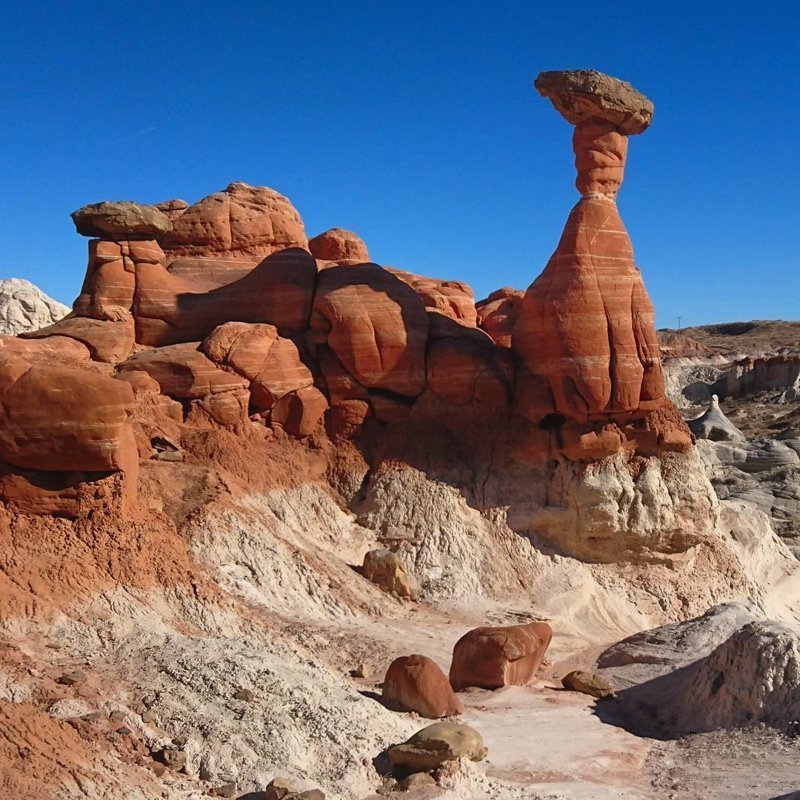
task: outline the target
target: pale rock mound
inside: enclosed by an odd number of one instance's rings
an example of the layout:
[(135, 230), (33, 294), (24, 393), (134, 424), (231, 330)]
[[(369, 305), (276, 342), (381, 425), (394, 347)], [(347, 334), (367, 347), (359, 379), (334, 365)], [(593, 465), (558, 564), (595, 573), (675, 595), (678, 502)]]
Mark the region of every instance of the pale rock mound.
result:
[(800, 627), (759, 618), (750, 609), (738, 604), (728, 604), (710, 610), (700, 618), (638, 634), (606, 651), (598, 663), (617, 680), (638, 680), (631, 687), (619, 693), (619, 710), (614, 712), (626, 726), (643, 735), (673, 737), (722, 728), (731, 728), (763, 723), (788, 733), (795, 731), (800, 708)]
[(716, 441), (742, 442), (746, 441), (744, 434), (727, 418), (720, 408), (717, 395), (712, 395), (711, 404), (707, 411), (699, 417), (688, 421), (689, 428), (696, 437)]
[(14, 336), (24, 332), (33, 331), (49, 326), (69, 313), (69, 308), (49, 297), (31, 282), (18, 278), (0, 279), (0, 335), (9, 335)]

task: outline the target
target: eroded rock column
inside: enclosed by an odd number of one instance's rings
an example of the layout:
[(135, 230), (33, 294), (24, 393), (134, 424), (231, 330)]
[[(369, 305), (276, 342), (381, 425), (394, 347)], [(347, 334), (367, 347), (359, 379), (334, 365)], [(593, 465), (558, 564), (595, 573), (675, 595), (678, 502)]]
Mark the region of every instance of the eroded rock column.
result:
[(592, 71), (542, 73), (536, 81), (537, 88), (575, 128), (573, 140), (577, 173), (576, 186), (583, 196), (570, 214), (560, 242), (544, 271), (527, 291), (513, 335), (513, 345), (532, 374), (544, 379), (552, 392), (555, 411), (579, 422), (610, 416), (614, 418), (657, 408), (665, 396), (651, 304), (634, 261), (629, 237), (614, 203), (624, 174), (628, 135), (642, 132), (651, 120), (653, 104), (626, 83)]

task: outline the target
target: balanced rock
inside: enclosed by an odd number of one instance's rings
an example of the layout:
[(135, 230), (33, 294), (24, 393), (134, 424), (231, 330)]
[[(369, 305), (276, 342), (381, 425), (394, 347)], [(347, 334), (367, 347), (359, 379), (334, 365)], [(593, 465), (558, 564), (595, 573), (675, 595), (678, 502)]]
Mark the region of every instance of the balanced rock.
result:
[(288, 199), (276, 191), (267, 187), (254, 187), (242, 182), (234, 182), (221, 192), (207, 196), (175, 217), (171, 232), (159, 239), (162, 247), (172, 255), (183, 255), (211, 257), (221, 255), (258, 261), (279, 250), (292, 247), (306, 248), (308, 244), (302, 220)]
[(106, 201), (87, 205), (72, 213), (72, 218), (78, 233), (90, 237), (117, 239), (153, 239), (165, 234), (172, 229), (170, 218), (156, 207), (127, 201)]
[(543, 622), (532, 622), (525, 624), (501, 627), (481, 627), (472, 630), (459, 639), (455, 646), (449, 675), (451, 684), (456, 691), (472, 686), (490, 689), (494, 689), (509, 685), (527, 685), (534, 681), (552, 637), (552, 631), (549, 625)]
[(0, 335), (14, 335), (43, 328), (62, 318), (69, 312), (69, 308), (49, 297), (31, 282), (18, 278), (0, 279)]
[(354, 232), (335, 227), (328, 230), (310, 239), (308, 243), (308, 247), (311, 253), (316, 259), (324, 261), (361, 263), (369, 262), (369, 254), (365, 242)]
[(417, 590), (414, 582), (407, 573), (399, 556), (390, 550), (386, 549), (379, 549), (367, 552), (364, 557), (362, 572), (365, 577), (385, 591), (400, 598), (415, 599)]
[(579, 692), (593, 696), (602, 699), (608, 697), (615, 697), (615, 693), (610, 683), (603, 677), (595, 673), (578, 670), (570, 672), (562, 678), (562, 683), (563, 687), (571, 691)]
[(552, 99), (559, 111), (578, 125), (573, 139), (578, 177), (576, 183), (583, 196), (571, 213), (558, 246), (544, 270), (525, 294), (511, 340), (531, 375), (548, 385), (556, 414), (580, 422), (612, 417), (617, 421), (667, 404), (652, 305), (634, 261), (631, 243), (614, 201), (622, 179), (626, 152), (625, 133), (638, 133), (646, 127), (652, 113), (652, 105), (624, 83), (592, 71), (545, 73), (537, 80), (537, 88)]
[(564, 71), (544, 71), (535, 79), (535, 87), (541, 95), (548, 98), (567, 121), (576, 126), (593, 118), (611, 123), (624, 135), (640, 134), (651, 124), (654, 108), (653, 103), (629, 83), (595, 70), (568, 70)]
[(478, 731), (468, 725), (449, 722), (438, 722), (420, 730), (408, 739), (405, 743), (389, 748), (387, 754), (391, 764), (408, 772), (427, 772), (437, 769), (447, 762), (466, 758), (473, 761), (482, 761), (488, 752)]
[(433, 660), (423, 655), (414, 654), (395, 659), (389, 667), (384, 679), (382, 693), (384, 701), (403, 710), (416, 712), (424, 717), (435, 719), (463, 713), (463, 705), (453, 691), (447, 677)]

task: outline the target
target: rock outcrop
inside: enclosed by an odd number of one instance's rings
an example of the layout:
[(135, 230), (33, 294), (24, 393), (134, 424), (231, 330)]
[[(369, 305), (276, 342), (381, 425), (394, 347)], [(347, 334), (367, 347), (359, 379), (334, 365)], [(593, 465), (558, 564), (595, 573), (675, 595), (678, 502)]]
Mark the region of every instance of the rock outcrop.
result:
[[(650, 305), (613, 200), (622, 178), (628, 134), (644, 129), (649, 105), (628, 87), (607, 77), (565, 74), (561, 84), (549, 75), (546, 93), (577, 126), (574, 140), (581, 198), (572, 214), (556, 254), (525, 295), (504, 288), (476, 307), (470, 286), (369, 263), (366, 245), (354, 233), (334, 228), (308, 242), (299, 215), (287, 199), (271, 189), (236, 183), (191, 205), (175, 200), (153, 206), (107, 202), (75, 212), (79, 231), (99, 237), (89, 242), (89, 265), (71, 316), (29, 336), (88, 354), (81, 368), (135, 389), (135, 407), (130, 412), (138, 451), (142, 459), (183, 458), (183, 440), (217, 427), (243, 440), (304, 439), (313, 447), (345, 448), (350, 439), (375, 477), (383, 464), (419, 465), (452, 482), (483, 510), (505, 507), (516, 528), (564, 553), (601, 562), (651, 551), (673, 554), (704, 539), (714, 525), (701, 518), (687, 530), (673, 510), (688, 499), (692, 514), (715, 511), (696, 481), (691, 434), (665, 395)], [(535, 492), (517, 492), (516, 474), (526, 474)], [(658, 513), (641, 512), (642, 502), (659, 496)], [(668, 453), (688, 459), (665, 468), (660, 459)], [(349, 499), (364, 477), (346, 477)], [(71, 409), (48, 411), (71, 421)], [(674, 485), (682, 468), (694, 477)], [(396, 590), (403, 597), (415, 594), (411, 586)]]
[(164, 235), (159, 241), (164, 250), (174, 256), (222, 257), (258, 261), (279, 250), (294, 247), (308, 248), (308, 241), (300, 216), (288, 199), (279, 193), (266, 187), (254, 187), (242, 182), (233, 182), (222, 192), (210, 195), (184, 210), (171, 223), (172, 230)]
[(0, 335), (9, 335), (13, 336), (30, 331), (35, 331), (50, 325), (69, 313), (69, 308), (49, 297), (27, 280), (16, 278), (0, 279)]
[(761, 723), (777, 728), (786, 734), (794, 731), (800, 707), (800, 690), (796, 679), (800, 669), (800, 628), (759, 618), (753, 610), (738, 603), (713, 608), (699, 618), (638, 634), (612, 647), (600, 657), (599, 663), (605, 673), (630, 685), (618, 694), (618, 711), (627, 726), (639, 734), (673, 737), (720, 728), (731, 728)]

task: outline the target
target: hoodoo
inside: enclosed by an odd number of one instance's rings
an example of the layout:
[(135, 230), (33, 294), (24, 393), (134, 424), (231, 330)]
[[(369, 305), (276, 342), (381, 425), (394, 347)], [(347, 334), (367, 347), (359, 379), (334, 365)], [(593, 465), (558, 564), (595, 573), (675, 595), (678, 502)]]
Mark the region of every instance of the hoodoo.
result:
[[(646, 428), (657, 431), (659, 446), (684, 448), (690, 444), (690, 436), (666, 398), (652, 306), (634, 259), (630, 240), (614, 201), (623, 179), (629, 135), (643, 133), (652, 118), (653, 104), (626, 82), (591, 70), (540, 73), (534, 85), (574, 127), (573, 140), (578, 189), (582, 196), (570, 214), (557, 249), (544, 270), (526, 292), (513, 332), (512, 345), (533, 377), (545, 383), (552, 396), (553, 412), (584, 427), (583, 434), (611, 422), (621, 427), (650, 417)], [(621, 431), (622, 436), (606, 435), (591, 438), (597, 456), (619, 449), (625, 439), (636, 439), (635, 430)], [(657, 424), (652, 412), (666, 408)]]

